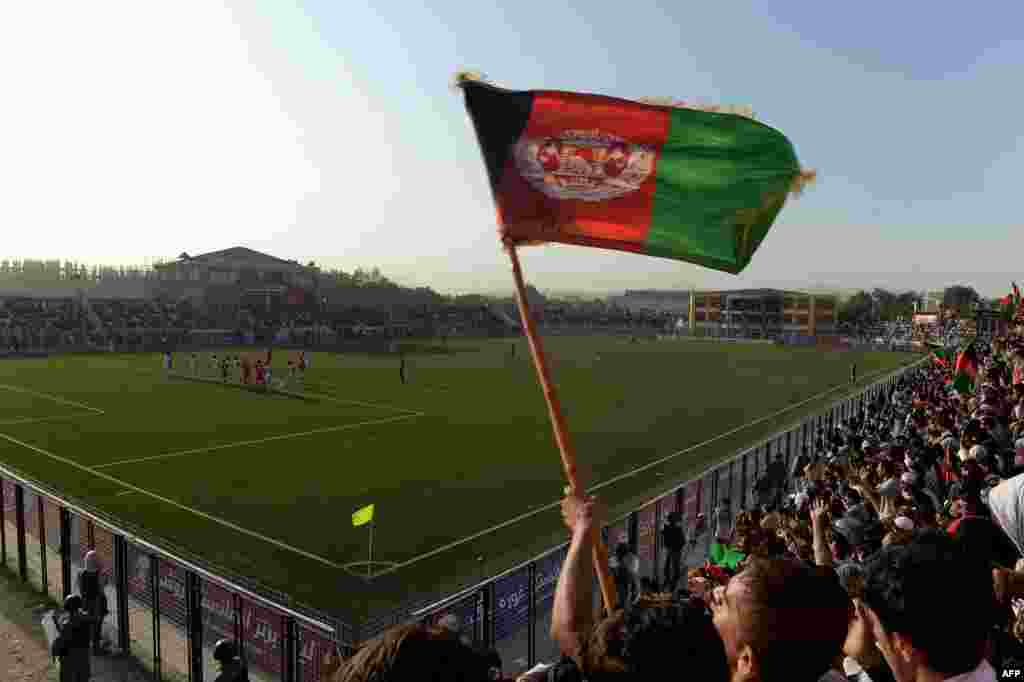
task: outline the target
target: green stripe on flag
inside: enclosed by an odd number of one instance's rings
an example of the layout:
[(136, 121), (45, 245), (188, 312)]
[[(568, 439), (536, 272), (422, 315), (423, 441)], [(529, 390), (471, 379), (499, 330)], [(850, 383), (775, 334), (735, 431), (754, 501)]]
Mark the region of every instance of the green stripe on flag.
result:
[(952, 384), (955, 390), (960, 393), (973, 393), (974, 388), (972, 379), (960, 371), (955, 377)]
[(799, 163), (791, 143), (781, 132), (749, 118), (674, 108), (671, 113), (669, 131), (657, 163), (656, 188), (644, 252), (650, 255), (681, 259), (734, 274), (743, 270), (766, 235), (784, 204), (794, 178), (800, 173)]

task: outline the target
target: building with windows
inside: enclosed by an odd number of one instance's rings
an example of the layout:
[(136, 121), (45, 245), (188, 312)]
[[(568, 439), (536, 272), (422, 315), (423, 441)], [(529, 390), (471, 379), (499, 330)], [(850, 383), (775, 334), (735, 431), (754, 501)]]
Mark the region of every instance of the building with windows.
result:
[(826, 337), (837, 334), (838, 301), (836, 295), (772, 289), (685, 291), (679, 290), (632, 290), (612, 299), (613, 303), (631, 310), (678, 314), (681, 319), (680, 328), (687, 330), (690, 335), (702, 335), (749, 338)]
[(692, 335), (710, 334), (719, 336), (773, 339), (784, 337), (828, 337), (836, 334), (838, 307), (835, 296), (771, 289), (747, 289), (726, 291), (694, 291), (687, 325)]
[(164, 282), (188, 282), (208, 284), (240, 284), (244, 286), (294, 286), (307, 289), (313, 286), (318, 269), (314, 267), (304, 266), (295, 261), (284, 260), (244, 247), (234, 247), (193, 257), (183, 254), (176, 261), (154, 265), (158, 280)]
[(244, 247), (234, 247), (193, 257), (183, 254), (173, 262), (155, 265), (158, 293), (177, 300), (188, 298), (201, 301), (216, 306), (250, 306), (270, 308), (280, 305), (302, 305), (311, 300), (317, 285), (318, 269), (291, 261), (281, 259)]

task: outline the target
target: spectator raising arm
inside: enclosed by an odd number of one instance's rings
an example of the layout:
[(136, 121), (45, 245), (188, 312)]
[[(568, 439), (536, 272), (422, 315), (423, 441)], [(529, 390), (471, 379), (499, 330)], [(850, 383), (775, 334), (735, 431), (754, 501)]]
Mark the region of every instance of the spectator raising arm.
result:
[(828, 521), (829, 507), (825, 500), (819, 498), (814, 502), (811, 513), (813, 536), (813, 548), (815, 564), (820, 567), (832, 567), (832, 554), (826, 538), (825, 528)]
[(572, 657), (582, 666), (582, 649), (590, 630), (593, 599), (592, 594), (593, 581), (591, 532), (593, 528), (600, 527), (595, 497), (584, 498), (577, 495), (569, 495), (562, 501), (562, 517), (573, 536), (559, 578), (554, 599), (551, 630), (551, 636), (564, 655)]

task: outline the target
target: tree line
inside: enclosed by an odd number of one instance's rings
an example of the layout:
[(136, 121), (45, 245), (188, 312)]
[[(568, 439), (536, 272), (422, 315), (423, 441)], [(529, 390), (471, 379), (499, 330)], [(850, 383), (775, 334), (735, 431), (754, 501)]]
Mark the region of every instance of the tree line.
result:
[[(853, 295), (840, 306), (838, 317), (840, 322), (857, 325), (866, 325), (903, 320), (910, 321), (915, 312), (923, 311), (925, 307), (923, 297), (917, 292), (912, 291), (896, 292), (880, 288), (875, 288), (869, 291), (862, 290)], [(966, 285), (953, 285), (944, 289), (941, 303), (945, 308), (960, 317), (968, 317), (979, 305), (988, 304), (995, 308), (1003, 307), (998, 301), (984, 300), (973, 287)]]

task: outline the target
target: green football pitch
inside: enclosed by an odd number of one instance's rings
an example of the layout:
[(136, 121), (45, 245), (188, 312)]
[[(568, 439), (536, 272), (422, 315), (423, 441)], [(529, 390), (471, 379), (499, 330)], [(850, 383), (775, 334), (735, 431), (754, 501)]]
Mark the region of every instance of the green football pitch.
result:
[[(0, 461), (22, 473), (204, 558), (341, 617), (357, 619), (413, 595), (451, 590), (510, 567), (566, 539), (556, 507), (563, 488), (562, 471), (543, 399), (523, 340), (452, 341), (447, 351), (408, 355), (407, 384), (400, 383), (397, 356), (316, 353), (307, 374), (305, 400), (166, 376), (160, 355), (86, 355), (0, 361)], [(705, 468), (848, 393), (850, 362), (857, 362), (862, 384), (918, 357), (890, 352), (831, 351), (757, 344), (670, 341), (633, 343), (617, 338), (551, 337), (546, 342), (586, 483), (600, 487), (613, 517), (699, 473)], [(369, 582), (358, 576), (368, 555), (369, 526), (351, 527), (352, 511), (375, 503), (373, 553), (379, 575)], [(276, 376), (284, 374), (285, 352), (274, 356)], [(187, 364), (183, 354), (176, 356), (176, 370)]]

